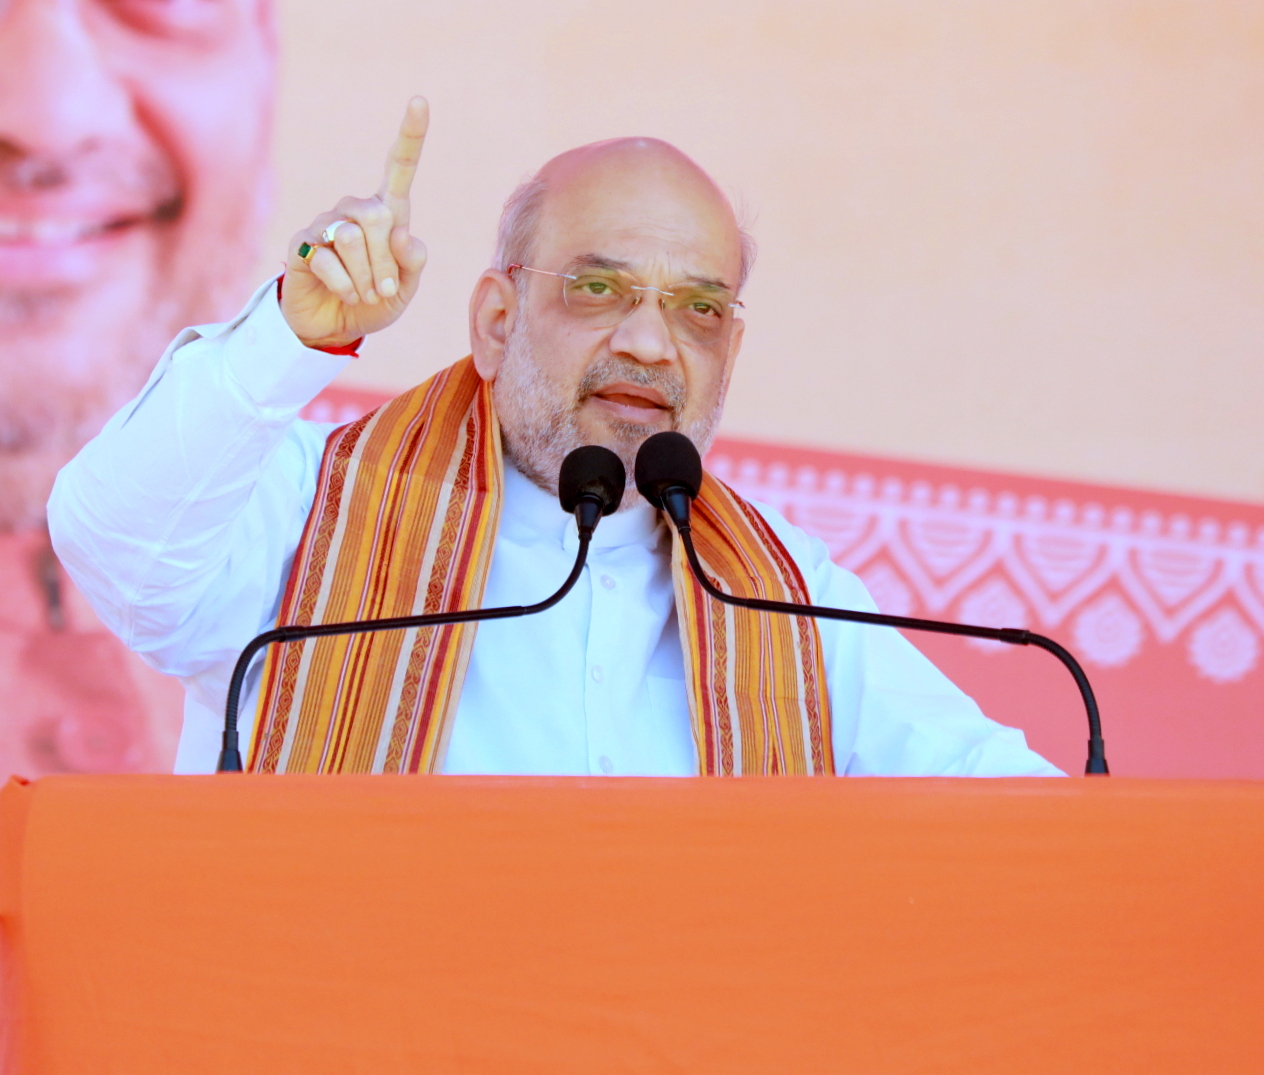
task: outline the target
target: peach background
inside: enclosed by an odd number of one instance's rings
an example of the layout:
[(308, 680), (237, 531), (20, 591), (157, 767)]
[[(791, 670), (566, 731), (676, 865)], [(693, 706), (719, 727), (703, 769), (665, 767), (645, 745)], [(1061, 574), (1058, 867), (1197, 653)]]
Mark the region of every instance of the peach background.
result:
[(1264, 500), (1264, 140), (1264, 6), (1243, 2), (1016, 0), (645, 1), (634, 5), (580, 3), (282, 0), (284, 59), (277, 142), (279, 198), (266, 267), (276, 266), (287, 236), (345, 192), (371, 192), (405, 97), (418, 90), (431, 97), (434, 125), (417, 186), (417, 229), (433, 252), (422, 295), (402, 324), (373, 342), (346, 382), (402, 389), (465, 352), (465, 297), (489, 256), (499, 204), (516, 182), (554, 152), (589, 140), (629, 133), (655, 134), (680, 144), (745, 201), (762, 256), (748, 291), (750, 333), (725, 420), (730, 435), (1254, 501)]

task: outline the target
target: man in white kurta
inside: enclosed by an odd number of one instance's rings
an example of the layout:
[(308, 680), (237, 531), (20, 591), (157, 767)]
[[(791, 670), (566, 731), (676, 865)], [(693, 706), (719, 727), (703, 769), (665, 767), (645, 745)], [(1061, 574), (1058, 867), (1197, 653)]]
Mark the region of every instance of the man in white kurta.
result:
[[(177, 772), (212, 772), (218, 755), (227, 683), (238, 654), (251, 637), (275, 625), (280, 600), (312, 500), (329, 425), (302, 421), (297, 415), (348, 363), (345, 335), (297, 333), (273, 282), (261, 288), (236, 320), (186, 330), (171, 344), (145, 388), (60, 475), (49, 507), (50, 524), (58, 554), (107, 625), (156, 668), (183, 681), (187, 696)], [(630, 496), (630, 506), (601, 522), (582, 578), (566, 600), (538, 616), (483, 623), (478, 629), (443, 767), (445, 773), (684, 776), (698, 773), (670, 568), (670, 535), (663, 520), (643, 501)], [(1059, 771), (1027, 748), (1022, 733), (993, 723), (897, 631), (823, 620), (819, 626), (830, 705), (836, 770), (851, 775), (1053, 775)], [(554, 591), (571, 568), (577, 547), (574, 519), (562, 511), (555, 496), (508, 447), (502, 510), (483, 605), (531, 604)], [(825, 548), (768, 507), (757, 506), (799, 567), (815, 604), (873, 611), (874, 604), (856, 577), (830, 562)], [(416, 280), (402, 238), (390, 236), (400, 278), (378, 292), (410, 296)], [(246, 685), (245, 727), (256, 708), (260, 660)], [(333, 219), (353, 219), (367, 236), (376, 222), (341, 203)], [(339, 263), (353, 282), (360, 269), (353, 252)], [(293, 253), (284, 284), (310, 264)], [(618, 396), (610, 409), (648, 406)], [(617, 345), (618, 353), (640, 354), (636, 341)], [(346, 285), (329, 271), (329, 291)], [(674, 359), (651, 356), (668, 369)]]

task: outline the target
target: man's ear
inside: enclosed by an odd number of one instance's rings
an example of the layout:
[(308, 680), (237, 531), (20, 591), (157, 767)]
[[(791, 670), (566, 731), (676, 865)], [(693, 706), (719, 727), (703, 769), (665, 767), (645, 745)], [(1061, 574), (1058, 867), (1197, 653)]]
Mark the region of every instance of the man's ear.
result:
[(486, 381), (494, 381), (503, 360), (505, 345), (517, 315), (518, 304), (516, 284), (508, 274), (494, 269), (487, 269), (480, 277), (475, 286), (470, 303), (469, 321), (471, 348), (477, 372)]

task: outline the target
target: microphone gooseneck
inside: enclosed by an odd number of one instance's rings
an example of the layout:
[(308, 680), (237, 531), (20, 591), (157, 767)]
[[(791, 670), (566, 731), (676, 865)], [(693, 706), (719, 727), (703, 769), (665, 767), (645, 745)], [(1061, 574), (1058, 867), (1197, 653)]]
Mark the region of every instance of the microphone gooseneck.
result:
[(1025, 629), (989, 627), (733, 596), (724, 592), (707, 576), (693, 545), (689, 509), (702, 484), (702, 463), (693, 442), (678, 432), (661, 432), (643, 442), (636, 461), (635, 478), (638, 491), (653, 506), (667, 513), (679, 533), (691, 570), (706, 593), (718, 601), (751, 610), (812, 617), (987, 639), (1014, 645), (1034, 645), (1056, 656), (1074, 678), (1085, 707), (1090, 733), (1085, 773), (1089, 775), (1109, 775), (1097, 703), (1087, 676), (1076, 658), (1055, 640)]
[(437, 626), (518, 617), (543, 612), (561, 601), (571, 590), (583, 572), (592, 536), (600, 519), (618, 510), (626, 484), (626, 470), (616, 453), (599, 446), (586, 446), (573, 450), (563, 462), (559, 476), (559, 501), (563, 509), (576, 518), (580, 544), (572, 570), (558, 591), (534, 605), (465, 610), (329, 624), (281, 626), (262, 633), (248, 643), (237, 660), (230, 681), (226, 703), (222, 747), (217, 766), (217, 772), (242, 772), (243, 766), (239, 742), (239, 706), (247, 672), (255, 656), (270, 644), (299, 641), (309, 638)]

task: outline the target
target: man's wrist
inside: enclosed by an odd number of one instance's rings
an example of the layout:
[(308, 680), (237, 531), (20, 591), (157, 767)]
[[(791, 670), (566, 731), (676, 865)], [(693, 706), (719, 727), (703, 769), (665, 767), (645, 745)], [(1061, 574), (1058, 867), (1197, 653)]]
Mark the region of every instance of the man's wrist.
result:
[(332, 382), (351, 360), (350, 356), (331, 354), (307, 347), (289, 325), (279, 304), (270, 300), (277, 293), (273, 282), (263, 289), (251, 304), (245, 317), (236, 322), (222, 337), (222, 358), (224, 370), (252, 403), (270, 412), (295, 414)]
[[(348, 343), (338, 344), (330, 342), (299, 340), (306, 347), (328, 354), (342, 356), (359, 357), (359, 349), (365, 338), (362, 336)], [(280, 303), (282, 295), (284, 279), (284, 273), (277, 279), (277, 302)]]

